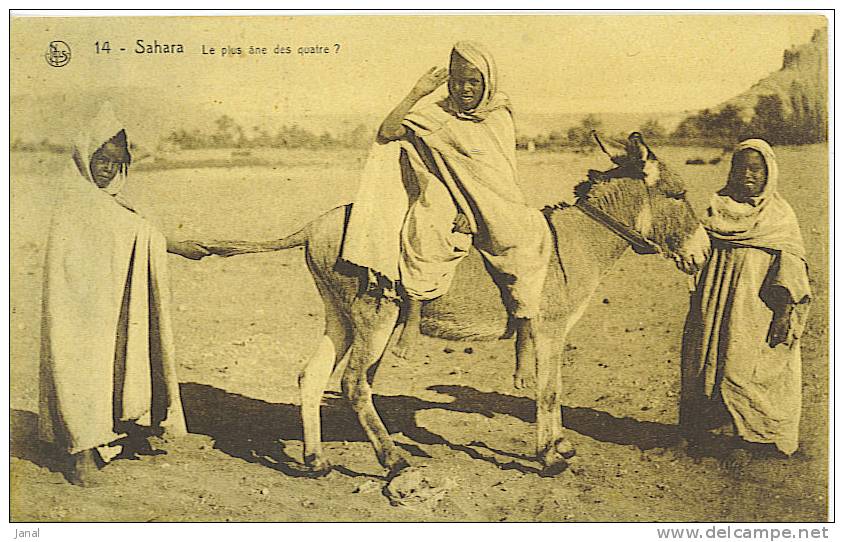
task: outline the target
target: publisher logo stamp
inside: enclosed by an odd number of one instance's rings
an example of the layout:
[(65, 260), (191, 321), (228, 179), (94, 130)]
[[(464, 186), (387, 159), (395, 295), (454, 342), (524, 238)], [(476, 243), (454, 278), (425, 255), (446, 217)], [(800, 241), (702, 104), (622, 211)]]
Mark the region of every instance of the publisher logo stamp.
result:
[(50, 42), (47, 50), (45, 54), (45, 58), (48, 64), (53, 67), (62, 67), (68, 64), (71, 58), (71, 51), (69, 45), (63, 41), (59, 40), (55, 40)]

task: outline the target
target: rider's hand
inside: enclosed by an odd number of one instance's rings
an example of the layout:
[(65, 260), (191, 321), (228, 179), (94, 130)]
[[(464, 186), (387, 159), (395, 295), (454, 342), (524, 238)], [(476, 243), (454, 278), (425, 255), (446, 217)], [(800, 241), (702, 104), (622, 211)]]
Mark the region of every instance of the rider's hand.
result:
[(448, 72), (445, 68), (433, 67), (420, 77), (414, 87), (412, 93), (420, 98), (433, 92), (448, 80)]
[(452, 232), (462, 233), (467, 234), (471, 234), (472, 232), (468, 217), (464, 213), (460, 212), (457, 216), (454, 221), (454, 225), (452, 229)]

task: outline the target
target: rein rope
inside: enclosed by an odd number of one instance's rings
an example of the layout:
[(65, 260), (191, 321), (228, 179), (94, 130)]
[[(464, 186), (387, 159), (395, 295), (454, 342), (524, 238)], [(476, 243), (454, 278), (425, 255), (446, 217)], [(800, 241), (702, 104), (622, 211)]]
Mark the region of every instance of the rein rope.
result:
[[(574, 206), (582, 212), (620, 237), (630, 244), (634, 251), (640, 254), (654, 254), (661, 253), (662, 249), (657, 245), (649, 240), (632, 226), (626, 224), (609, 213), (591, 203), (585, 198), (579, 198)], [(646, 184), (646, 204), (652, 217), (653, 212), (652, 191)]]

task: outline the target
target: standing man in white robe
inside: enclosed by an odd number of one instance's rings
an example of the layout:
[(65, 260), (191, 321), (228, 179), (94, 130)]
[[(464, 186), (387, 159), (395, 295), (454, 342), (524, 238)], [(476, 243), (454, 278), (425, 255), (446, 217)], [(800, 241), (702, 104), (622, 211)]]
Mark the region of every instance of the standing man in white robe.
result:
[(58, 199), (49, 233), (44, 276), (39, 401), (39, 431), (41, 438), (64, 450), (72, 458), (66, 477), (76, 485), (93, 485), (98, 466), (115, 454), (113, 443), (130, 435), (145, 441), (145, 436), (161, 432), (176, 436), (187, 433), (177, 379), (170, 314), (170, 300), (166, 252), (196, 260), (209, 254), (195, 242), (170, 242), (121, 195), (131, 160), (125, 130), (107, 103), (74, 145), (73, 161), (59, 182)]
[(797, 450), (801, 407), (801, 364), (800, 341), (806, 322), (811, 295), (804, 247), (796, 216), (791, 207), (778, 193), (779, 173), (774, 152), (764, 140), (750, 139), (737, 146), (726, 186), (713, 196), (704, 224), (711, 238), (712, 255), (702, 270), (692, 300), (684, 331), (680, 420), (682, 434), (694, 444), (706, 431), (726, 428), (732, 439), (724, 455), (725, 466), (735, 471), (748, 464), (755, 450), (768, 445), (788, 457)]

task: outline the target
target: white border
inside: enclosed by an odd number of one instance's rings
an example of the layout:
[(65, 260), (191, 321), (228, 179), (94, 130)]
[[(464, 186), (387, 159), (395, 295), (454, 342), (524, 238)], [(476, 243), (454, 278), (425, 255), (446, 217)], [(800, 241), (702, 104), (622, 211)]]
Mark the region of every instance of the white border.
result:
[[(656, 528), (683, 527), (706, 529), (714, 524), (599, 523), (551, 524), (207, 524), (18, 524), (8, 524), (5, 535), (12, 540), (15, 529), (41, 528), (41, 540), (118, 540), (129, 542), (158, 537), (164, 541), (201, 537), (202, 541), (252, 537), (258, 540), (303, 539), (326, 536), (347, 540), (393, 537), (400, 540), (430, 542), (431, 537), (495, 540), (531, 536), (551, 536), (576, 540), (599, 537), (626, 541), (657, 540)], [(48, 0), (39, 2), (39, 10), (15, 10), (14, 16), (114, 16), (263, 15), (414, 14), (396, 10), (396, 1), (370, 0), (363, 2), (326, 2), (318, 0), (308, 2), (310, 8), (331, 11), (293, 10), (225, 10), (232, 3), (210, 0), (202, 4), (210, 9), (183, 11), (161, 10), (173, 6), (172, 2), (150, 1), (143, 6), (160, 11), (131, 9), (114, 11), (43, 11), (66, 8), (66, 2)], [(665, 10), (675, 14), (690, 13), (717, 14), (713, 10), (729, 10), (732, 14), (762, 10), (787, 10), (778, 13), (814, 13), (828, 16), (830, 39), (834, 45), (834, 15), (828, 10), (806, 10), (796, 2), (774, 1), (747, 1), (738, 6), (734, 2), (720, 0), (689, 2), (652, 1), (641, 3), (597, 2), (594, 7), (609, 14), (630, 15), (653, 10)], [(455, 7), (452, 2), (432, 0), (421, 5), (406, 6), (418, 13), (425, 9), (427, 14), (455, 15), (465, 13), (516, 14), (596, 14), (596, 11), (558, 11), (549, 9), (551, 2), (523, 1), (515, 11), (511, 4), (494, 0), (487, 1), (462, 2), (458, 11), (446, 11)], [(831, 102), (830, 151), (830, 204), (834, 210), (837, 197), (834, 189), (836, 144), (834, 130), (836, 117), (833, 100)], [(838, 529), (836, 524), (767, 524), (732, 524), (754, 528), (829, 528), (831, 538)], [(835, 97), (835, 47), (830, 48), (830, 98)], [(8, 364), (2, 373), (4, 398), (9, 405)], [(830, 228), (831, 266), (836, 262), (835, 231)], [(115, 3), (97, 0), (85, 6), (100, 9), (113, 8)], [(830, 311), (835, 306), (835, 274), (830, 276)], [(8, 147), (8, 85), (5, 85), (6, 130), (2, 133)], [(830, 392), (830, 425), (836, 423), (834, 398)], [(3, 237), (3, 258), (9, 258), (9, 235)], [(4, 208), (6, 228), (9, 224), (8, 183)], [(3, 487), (8, 492), (8, 467), (1, 470)], [(8, 493), (0, 517), (8, 523)], [(2, 438), (8, 444), (8, 417), (2, 427)], [(830, 313), (830, 339), (835, 336), (836, 323)], [(830, 484), (834, 484), (833, 453), (830, 453)], [(830, 358), (830, 384), (835, 380), (834, 360)], [(9, 285), (9, 261), (2, 267), (5, 280)], [(3, 31), (4, 43), (9, 44), (9, 28), (6, 24)], [(832, 492), (830, 502), (832, 517), (837, 517)], [(7, 353), (9, 321), (5, 321), (5, 344)], [(9, 73), (9, 56), (3, 55), (6, 73)], [(8, 172), (8, 154), (3, 153), (3, 166)], [(617, 11), (631, 7), (638, 11)], [(8, 289), (4, 293), (8, 305)], [(738, 7), (743, 11), (731, 11)]]

